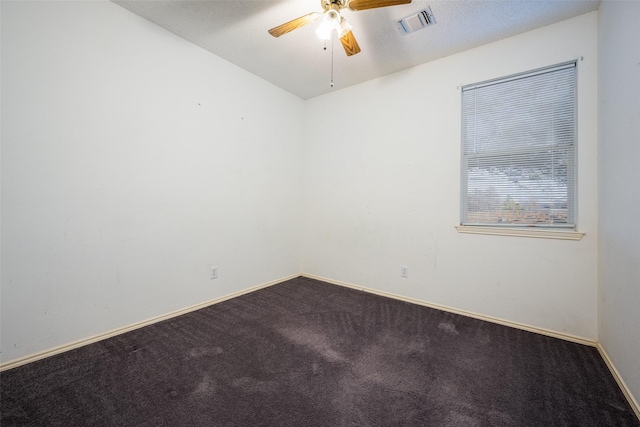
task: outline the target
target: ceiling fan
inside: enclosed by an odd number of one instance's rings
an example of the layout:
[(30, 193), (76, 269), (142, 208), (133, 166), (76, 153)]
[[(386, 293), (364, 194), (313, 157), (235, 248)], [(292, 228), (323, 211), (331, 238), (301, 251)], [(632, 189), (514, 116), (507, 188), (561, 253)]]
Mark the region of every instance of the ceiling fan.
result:
[(345, 18), (340, 15), (341, 10), (347, 8), (352, 11), (356, 11), (384, 7), (411, 3), (412, 0), (320, 0), (324, 12), (313, 12), (300, 17), (275, 27), (268, 31), (273, 37), (278, 37), (312, 22), (322, 17), (322, 23), (316, 32), (322, 39), (329, 39), (333, 30), (335, 29), (345, 51), (348, 56), (354, 55), (360, 52), (361, 50), (351, 30), (352, 26), (348, 24)]

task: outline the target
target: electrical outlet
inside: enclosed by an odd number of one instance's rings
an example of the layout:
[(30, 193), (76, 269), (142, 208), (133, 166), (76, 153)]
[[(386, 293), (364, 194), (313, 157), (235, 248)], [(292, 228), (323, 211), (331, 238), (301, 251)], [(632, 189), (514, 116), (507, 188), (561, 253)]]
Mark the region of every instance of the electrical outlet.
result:
[(406, 266), (401, 266), (401, 277), (406, 278), (408, 278), (408, 267)]
[(217, 279), (218, 277), (218, 267), (216, 266), (212, 266), (211, 268), (211, 272), (210, 279)]

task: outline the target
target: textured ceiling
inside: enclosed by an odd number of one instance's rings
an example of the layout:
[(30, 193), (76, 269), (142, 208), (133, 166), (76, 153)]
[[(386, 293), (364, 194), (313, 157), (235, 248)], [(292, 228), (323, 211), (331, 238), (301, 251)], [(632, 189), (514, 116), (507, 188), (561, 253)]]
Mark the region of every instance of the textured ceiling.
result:
[[(316, 35), (317, 21), (277, 38), (272, 37), (266, 30), (311, 12), (322, 12), (321, 0), (198, 0), (111, 0), (123, 7), (262, 78), (304, 99), (310, 98), (501, 39), (598, 9), (599, 1), (579, 0), (506, 0), (499, 1), (443, 0), (415, 0), (410, 4), (358, 11), (343, 10), (342, 15), (353, 27), (353, 32), (362, 50), (359, 54), (347, 58), (338, 39), (324, 43)], [(404, 34), (397, 25), (397, 20), (430, 6), (437, 23), (409, 34)], [(334, 87), (330, 86), (333, 56)]]

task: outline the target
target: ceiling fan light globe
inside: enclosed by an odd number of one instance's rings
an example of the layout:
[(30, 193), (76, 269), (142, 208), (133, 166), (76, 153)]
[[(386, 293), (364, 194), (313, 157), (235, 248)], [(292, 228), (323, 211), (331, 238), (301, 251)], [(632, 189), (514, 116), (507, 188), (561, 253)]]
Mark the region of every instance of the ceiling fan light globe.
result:
[(321, 40), (329, 40), (331, 37), (331, 31), (333, 30), (333, 26), (325, 19), (325, 21), (324, 19), (318, 28), (317, 27), (316, 33)]
[(341, 16), (339, 23), (336, 28), (337, 33), (339, 38), (343, 37), (345, 35), (352, 30), (353, 27), (343, 18)]
[(340, 34), (340, 20), (343, 18), (334, 10), (328, 10), (324, 15), (322, 21), (316, 32), (321, 40), (329, 40), (331, 37), (331, 31), (335, 29)]

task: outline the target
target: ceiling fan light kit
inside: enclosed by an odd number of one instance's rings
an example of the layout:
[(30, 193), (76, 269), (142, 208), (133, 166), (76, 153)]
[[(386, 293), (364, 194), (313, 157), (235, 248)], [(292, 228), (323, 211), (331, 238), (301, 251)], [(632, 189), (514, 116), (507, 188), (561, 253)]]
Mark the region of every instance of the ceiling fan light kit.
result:
[(361, 51), (359, 46), (352, 32), (352, 27), (340, 13), (341, 10), (347, 8), (352, 11), (364, 10), (411, 3), (412, 0), (320, 0), (323, 13), (313, 12), (292, 20), (273, 28), (268, 31), (273, 37), (278, 37), (316, 20), (322, 16), (322, 21), (316, 32), (321, 39), (326, 40), (330, 39), (333, 30), (335, 30), (348, 57), (354, 55)]
[(331, 31), (333, 30), (333, 26), (329, 23), (325, 15), (325, 17), (321, 23), (315, 31), (318, 36), (321, 40), (329, 40), (331, 36)]
[(316, 32), (321, 40), (329, 40), (331, 37), (331, 33), (334, 29), (340, 37), (342, 37), (353, 28), (336, 10), (329, 10), (324, 15), (321, 23)]

